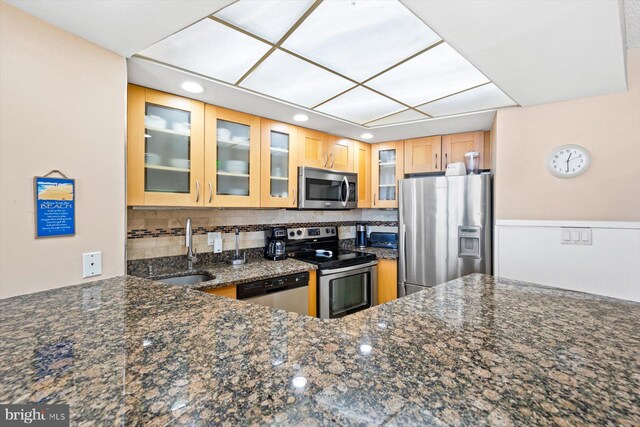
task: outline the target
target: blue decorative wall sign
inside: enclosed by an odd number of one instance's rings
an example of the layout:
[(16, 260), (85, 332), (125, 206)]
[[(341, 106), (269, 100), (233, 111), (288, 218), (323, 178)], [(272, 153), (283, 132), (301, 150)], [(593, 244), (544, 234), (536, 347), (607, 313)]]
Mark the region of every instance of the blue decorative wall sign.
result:
[(35, 191), (36, 238), (44, 237), (67, 236), (75, 235), (75, 180), (65, 178), (43, 177), (34, 177)]

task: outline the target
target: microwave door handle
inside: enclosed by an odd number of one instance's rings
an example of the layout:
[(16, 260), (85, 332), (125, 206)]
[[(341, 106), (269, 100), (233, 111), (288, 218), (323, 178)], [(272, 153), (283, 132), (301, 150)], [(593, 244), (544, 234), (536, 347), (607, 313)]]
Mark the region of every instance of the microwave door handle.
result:
[[(343, 183), (345, 190), (346, 188), (345, 194), (346, 192), (344, 200), (342, 200), (342, 205), (345, 206), (346, 206), (349, 198), (349, 185), (348, 180), (346, 176), (344, 176), (342, 185)], [(341, 196), (342, 194), (342, 189), (341, 187)]]

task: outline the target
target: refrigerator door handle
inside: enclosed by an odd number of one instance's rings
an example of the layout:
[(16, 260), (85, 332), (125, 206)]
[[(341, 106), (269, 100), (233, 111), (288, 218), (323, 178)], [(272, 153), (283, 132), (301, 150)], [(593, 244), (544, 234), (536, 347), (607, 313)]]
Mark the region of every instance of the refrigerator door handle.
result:
[(399, 250), (400, 254), (399, 258), (398, 281), (401, 283), (406, 280), (406, 266), (407, 262), (406, 243), (406, 225), (403, 223), (401, 223)]

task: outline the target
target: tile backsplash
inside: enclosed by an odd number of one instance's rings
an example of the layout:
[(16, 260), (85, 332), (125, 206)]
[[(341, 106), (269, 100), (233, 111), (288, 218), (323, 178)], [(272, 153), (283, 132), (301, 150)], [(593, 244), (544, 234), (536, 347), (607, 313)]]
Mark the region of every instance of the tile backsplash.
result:
[(184, 231), (184, 224), (187, 217), (191, 217), (194, 235), (194, 245), (197, 252), (201, 254), (212, 252), (213, 247), (207, 245), (207, 232), (222, 232), (223, 251), (233, 250), (235, 246), (235, 227), (240, 229), (239, 244), (241, 249), (260, 248), (265, 246), (264, 229), (274, 225), (283, 225), (288, 227), (324, 225), (339, 225), (339, 239), (351, 239), (355, 237), (355, 223), (362, 221), (371, 225), (373, 231), (397, 231), (398, 210), (388, 210), (357, 209), (348, 211), (301, 211), (281, 209), (139, 209), (127, 208), (127, 260), (133, 260), (182, 255), (186, 254)]

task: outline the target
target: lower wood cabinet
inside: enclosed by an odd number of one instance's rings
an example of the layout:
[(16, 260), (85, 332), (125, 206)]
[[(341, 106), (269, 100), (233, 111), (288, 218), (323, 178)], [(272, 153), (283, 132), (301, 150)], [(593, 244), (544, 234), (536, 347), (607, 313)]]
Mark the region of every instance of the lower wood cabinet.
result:
[(309, 278), (308, 301), (308, 315), (312, 317), (317, 317), (317, 292), (316, 271), (311, 269), (309, 272)]
[(382, 304), (397, 299), (397, 260), (380, 259), (378, 266), (378, 275), (377, 294), (378, 304)]
[(236, 285), (232, 285), (230, 286), (206, 290), (204, 292), (221, 296), (226, 297), (232, 299), (237, 299)]

